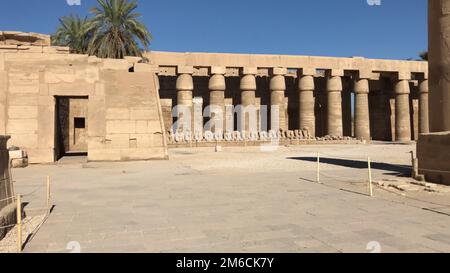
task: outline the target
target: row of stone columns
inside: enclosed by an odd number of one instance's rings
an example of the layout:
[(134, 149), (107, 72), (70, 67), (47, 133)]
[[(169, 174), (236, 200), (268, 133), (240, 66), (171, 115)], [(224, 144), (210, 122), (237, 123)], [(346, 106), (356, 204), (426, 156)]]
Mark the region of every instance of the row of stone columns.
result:
[[(329, 70), (326, 75), (327, 79), (326, 89), (327, 95), (327, 135), (343, 136), (343, 120), (342, 99), (343, 85), (342, 78), (345, 73), (341, 70)], [(299, 130), (307, 129), (314, 137), (316, 123), (315, 112), (314, 81), (315, 69), (300, 69), (299, 74), (298, 88), (299, 96)], [(224, 133), (226, 121), (225, 96), (226, 84), (225, 79), (226, 69), (222, 67), (212, 67), (209, 83), (210, 97), (210, 123), (212, 131), (220, 130)], [(243, 75), (240, 82), (241, 96), (241, 106), (244, 110), (249, 107), (250, 111), (244, 111), (237, 122), (241, 125), (241, 131), (249, 132), (259, 130), (259, 126), (253, 123), (257, 123), (256, 110), (256, 94), (257, 86), (256, 82), (257, 68), (242, 68)], [(355, 108), (354, 133), (356, 138), (371, 140), (369, 105), (369, 76), (360, 73), (354, 78)], [(284, 110), (286, 86), (285, 77), (288, 69), (282, 68), (273, 68), (270, 83), (270, 121), (272, 130), (287, 129), (288, 127), (286, 114)], [(177, 92), (178, 107), (184, 109), (178, 111), (178, 129), (195, 131), (194, 127), (188, 128), (179, 124), (193, 124), (193, 93), (194, 87), (192, 75), (193, 67), (178, 67)], [(395, 128), (397, 141), (411, 141), (410, 94), (409, 79), (399, 79), (394, 84), (396, 112)], [(429, 133), (428, 110), (428, 80), (421, 80), (419, 84), (420, 101), (419, 106), (420, 133)]]

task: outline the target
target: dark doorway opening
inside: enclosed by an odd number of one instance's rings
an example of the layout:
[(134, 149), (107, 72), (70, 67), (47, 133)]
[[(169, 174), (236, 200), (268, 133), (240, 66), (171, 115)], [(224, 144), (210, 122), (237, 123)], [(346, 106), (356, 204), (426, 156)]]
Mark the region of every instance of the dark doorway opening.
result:
[(79, 156), (87, 156), (87, 141), (88, 117), (87, 112), (88, 108), (88, 97), (64, 96), (55, 96), (55, 103), (55, 160), (58, 161), (64, 157)]

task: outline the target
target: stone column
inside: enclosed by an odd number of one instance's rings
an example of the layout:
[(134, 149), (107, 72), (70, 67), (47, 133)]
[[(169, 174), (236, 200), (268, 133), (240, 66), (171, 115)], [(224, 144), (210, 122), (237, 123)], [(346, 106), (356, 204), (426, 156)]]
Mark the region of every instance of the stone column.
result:
[(315, 102), (314, 93), (315, 85), (314, 81), (315, 69), (303, 69), (299, 71), (299, 130), (308, 130), (309, 134), (314, 137), (316, 132), (315, 125)]
[(243, 70), (243, 75), (240, 86), (241, 92), (241, 107), (239, 117), (238, 127), (240, 126), (242, 127), (237, 129), (242, 132), (247, 132), (256, 131), (258, 126), (257, 127), (256, 104), (256, 92), (257, 86), (256, 81), (257, 67), (244, 67)]
[(429, 22), (429, 77), (430, 93), (429, 97), (430, 113), (430, 132), (437, 132), (450, 131), (450, 61), (449, 47), (450, 43), (450, 0), (428, 0), (429, 10), (429, 14), (428, 18)]
[(286, 130), (288, 129), (285, 109), (286, 103), (285, 97), (286, 87), (285, 75), (287, 74), (287, 68), (273, 68), (272, 73), (272, 77), (270, 81), (271, 101), (271, 129), (274, 130), (280, 130), (278, 129)]
[(327, 89), (328, 101), (327, 108), (328, 106), (327, 125), (328, 128), (327, 133), (329, 135), (342, 137), (343, 135), (342, 105), (342, 92), (343, 88), (342, 83), (342, 78), (341, 78), (344, 74), (342, 70), (334, 70), (328, 72), (327, 79)]
[(425, 134), (430, 132), (429, 125), (429, 84), (427, 79), (419, 81), (419, 134)]
[(410, 94), (410, 89), (409, 80), (405, 79), (399, 79), (395, 84), (395, 93), (396, 97), (395, 101), (396, 119), (396, 141), (411, 141), (411, 127), (410, 106), (410, 102), (409, 98)]
[(210, 115), (211, 119), (210, 121), (211, 131), (214, 133), (223, 133), (225, 129), (225, 94), (226, 86), (225, 79), (226, 67), (211, 67), (211, 73), (212, 75), (209, 82), (210, 98)]
[(369, 101), (368, 97), (369, 93), (369, 80), (364, 78), (357, 78), (354, 83), (355, 99), (355, 125), (354, 123), (355, 129), (355, 137), (359, 139), (371, 140), (370, 131), (370, 124), (369, 105)]
[(178, 72), (179, 76), (178, 76), (176, 84), (177, 96), (177, 108), (176, 113), (178, 117), (177, 123), (176, 130), (187, 131), (193, 132), (193, 91), (194, 87), (192, 73), (193, 75), (193, 67), (184, 67), (178, 66)]

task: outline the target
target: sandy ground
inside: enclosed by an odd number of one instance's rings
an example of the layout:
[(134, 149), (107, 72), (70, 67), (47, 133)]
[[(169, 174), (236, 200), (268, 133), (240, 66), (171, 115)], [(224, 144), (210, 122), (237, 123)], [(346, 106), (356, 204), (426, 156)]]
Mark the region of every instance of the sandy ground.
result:
[[(450, 252), (450, 233), (448, 229), (450, 222), (450, 194), (446, 190), (430, 192), (419, 186), (410, 187), (411, 152), (416, 146), (387, 143), (375, 143), (371, 145), (292, 146), (280, 147), (270, 152), (258, 147), (226, 148), (218, 154), (212, 148), (170, 149), (170, 161), (98, 163), (86, 163), (84, 158), (65, 158), (57, 164), (36, 166), (13, 170), (17, 192), (33, 194), (26, 196), (30, 209), (41, 206), (45, 200), (45, 182), (47, 174), (51, 176), (54, 211), (35, 237), (26, 245), (25, 252), (67, 252), (74, 244), (80, 246), (80, 252), (338, 252), (368, 252), (373, 241), (381, 245), (383, 252)], [(370, 156), (374, 186), (374, 197), (368, 197), (368, 160)], [(320, 180), (321, 184), (317, 183), (317, 153), (320, 154)], [(408, 185), (408, 191), (400, 191), (390, 185)]]

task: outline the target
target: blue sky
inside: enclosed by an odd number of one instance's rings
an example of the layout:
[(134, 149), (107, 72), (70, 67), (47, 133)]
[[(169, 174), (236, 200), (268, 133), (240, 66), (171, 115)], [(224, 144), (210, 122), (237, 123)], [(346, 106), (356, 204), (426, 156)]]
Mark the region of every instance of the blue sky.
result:
[[(354, 56), (373, 58), (401, 59), (416, 58), (419, 52), (427, 49), (427, 0), (381, 0), (381, 6), (369, 6), (365, 0), (139, 0), (139, 10), (143, 15), (142, 19), (154, 36), (151, 49), (156, 50), (191, 52), (220, 52), (243, 53), (283, 54), (337, 56), (343, 57)], [(95, 4), (96, 0), (81, 0), (81, 6), (69, 6), (66, 0), (3, 0), (1, 4), (0, 30), (17, 30), (52, 34), (58, 23), (57, 18), (64, 15), (75, 14), (87, 15), (89, 8)]]

